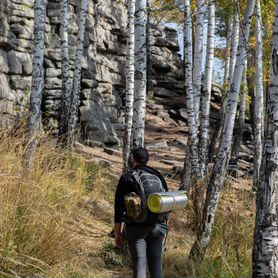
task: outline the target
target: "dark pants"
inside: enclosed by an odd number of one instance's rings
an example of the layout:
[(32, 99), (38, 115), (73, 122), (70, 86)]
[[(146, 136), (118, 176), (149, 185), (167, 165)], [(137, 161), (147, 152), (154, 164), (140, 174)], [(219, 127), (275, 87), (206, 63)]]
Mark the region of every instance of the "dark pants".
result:
[(157, 228), (153, 228), (145, 237), (141, 238), (132, 240), (128, 240), (129, 247), (132, 259), (133, 271), (133, 278), (146, 278), (146, 268), (148, 263), (149, 272), (152, 278), (163, 278), (162, 259), (163, 240), (164, 236)]

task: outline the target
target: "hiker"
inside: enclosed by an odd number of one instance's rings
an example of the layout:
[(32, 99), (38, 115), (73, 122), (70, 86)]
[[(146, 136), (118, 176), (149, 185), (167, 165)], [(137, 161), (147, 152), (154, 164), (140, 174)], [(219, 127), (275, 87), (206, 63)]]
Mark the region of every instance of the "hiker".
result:
[[(143, 211), (148, 212), (142, 217), (136, 218), (128, 216), (129, 210), (126, 200), (126, 196), (128, 196), (138, 192), (138, 187), (141, 179), (144, 186), (145, 194), (156, 193), (151, 190), (158, 191), (158, 187), (161, 192), (169, 191), (167, 185), (162, 175), (157, 170), (147, 166), (149, 155), (148, 151), (143, 146), (132, 150), (129, 156), (129, 167), (132, 169), (121, 177), (119, 181), (115, 196), (115, 211), (114, 218), (115, 224), (114, 228), (116, 245), (121, 248), (125, 239), (127, 240), (132, 260), (133, 274), (133, 278), (145, 278), (147, 265), (152, 278), (163, 278), (162, 258), (163, 248), (163, 242), (167, 233), (167, 214), (154, 214), (144, 207)], [(122, 230), (122, 222), (125, 222), (125, 234)]]

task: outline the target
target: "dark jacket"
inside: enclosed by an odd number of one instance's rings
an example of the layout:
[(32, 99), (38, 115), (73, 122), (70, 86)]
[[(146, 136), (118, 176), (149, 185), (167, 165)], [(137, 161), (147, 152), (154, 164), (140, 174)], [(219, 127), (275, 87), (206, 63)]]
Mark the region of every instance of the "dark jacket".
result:
[[(136, 191), (136, 186), (133, 180), (132, 175), (132, 170), (127, 173), (121, 176), (116, 190), (114, 208), (114, 219), (115, 223), (120, 223), (123, 221), (126, 210), (124, 202), (124, 196), (132, 192)], [(145, 233), (150, 230), (151, 230), (156, 226), (161, 232), (161, 233), (165, 234), (167, 230), (167, 226), (166, 223), (158, 223), (149, 227), (145, 227), (140, 224), (132, 223), (127, 224), (127, 237), (130, 237), (129, 234), (136, 238), (144, 237)], [(134, 168), (134, 170), (139, 169), (158, 176), (162, 183), (165, 190), (168, 191), (168, 187), (165, 180), (159, 171), (151, 167), (144, 165), (139, 165)]]
[[(124, 196), (132, 192), (136, 191), (136, 188), (132, 178), (132, 171), (129, 171), (129, 172), (121, 176), (116, 191), (115, 198), (114, 215), (114, 219), (115, 223), (121, 223), (125, 212), (126, 212), (126, 210), (124, 202)], [(159, 177), (166, 191), (168, 191), (168, 188), (165, 180), (159, 171), (148, 166), (144, 165), (139, 165), (134, 168), (135, 169), (140, 169), (155, 175)]]

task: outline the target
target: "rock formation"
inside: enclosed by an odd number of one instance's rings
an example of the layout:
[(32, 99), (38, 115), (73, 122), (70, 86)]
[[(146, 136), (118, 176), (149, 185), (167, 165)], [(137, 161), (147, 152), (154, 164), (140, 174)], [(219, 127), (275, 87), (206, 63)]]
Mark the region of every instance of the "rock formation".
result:
[[(80, 112), (81, 138), (85, 141), (100, 141), (109, 145), (118, 144), (123, 130), (123, 112), (125, 88), (126, 17), (126, 8), (117, 1), (109, 0), (101, 1), (95, 0), (90, 2), (90, 6), (85, 41), (85, 56), (82, 68), (82, 88)], [(13, 119), (22, 117), (28, 105), (31, 82), (32, 64), (33, 30), (33, 19), (34, 15), (33, 6), (34, 0), (1, 0), (0, 5), (0, 117), (2, 123)], [(149, 79), (149, 86), (150, 98), (153, 94), (157, 99), (173, 99), (177, 94), (181, 95), (183, 86), (182, 81), (183, 76), (177, 35), (176, 31), (167, 27), (161, 28), (152, 25), (150, 35), (150, 59), (151, 69)], [(47, 4), (45, 66), (45, 87), (42, 107), (43, 111), (43, 123), (46, 128), (51, 129), (53, 133), (57, 133), (57, 120), (59, 112), (61, 93), (61, 56), (59, 31), (60, 25), (58, 0), (48, 0)], [(71, 64), (73, 65), (77, 28), (77, 18), (79, 10), (78, 1), (71, 0), (69, 4), (69, 39)]]

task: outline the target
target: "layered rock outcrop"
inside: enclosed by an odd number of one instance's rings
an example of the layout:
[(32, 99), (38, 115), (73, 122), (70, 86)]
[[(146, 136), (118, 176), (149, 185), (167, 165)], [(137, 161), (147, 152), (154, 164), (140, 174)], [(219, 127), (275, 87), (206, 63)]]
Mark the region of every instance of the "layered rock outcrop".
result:
[[(118, 144), (123, 130), (123, 114), (125, 82), (126, 25), (126, 8), (117, 1), (109, 0), (101, 1), (95, 0), (90, 3), (85, 42), (84, 61), (82, 67), (82, 85), (80, 114), (81, 136), (84, 141), (96, 140), (109, 144)], [(0, 118), (2, 122), (22, 116), (28, 105), (31, 86), (33, 37), (34, 0), (1, 0), (0, 5), (0, 110), (1, 114)], [(167, 97), (182, 90), (182, 81), (181, 61), (178, 53), (179, 49), (176, 31), (166, 27), (162, 29), (152, 26), (150, 34), (150, 58), (151, 70), (149, 74), (149, 91), (157, 97)], [(42, 108), (44, 125), (57, 133), (57, 124), (61, 95), (61, 62), (60, 39), (59, 0), (48, 0), (47, 3), (45, 56), (44, 60), (45, 72), (45, 85)], [(69, 5), (69, 42), (71, 63), (73, 68), (76, 37), (78, 30), (77, 22), (79, 10), (79, 1), (70, 0)]]

